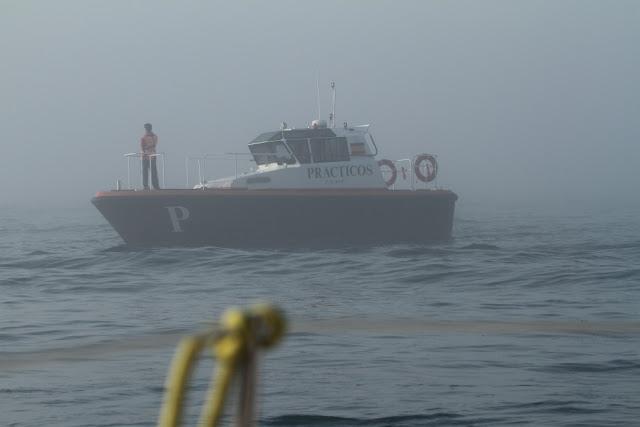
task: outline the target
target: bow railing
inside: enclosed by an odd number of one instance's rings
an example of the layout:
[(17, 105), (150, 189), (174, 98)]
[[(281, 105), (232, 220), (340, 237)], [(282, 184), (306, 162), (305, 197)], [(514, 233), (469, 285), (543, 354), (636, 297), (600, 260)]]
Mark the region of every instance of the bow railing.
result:
[[(143, 166), (142, 164), (145, 157), (150, 158), (160, 158), (161, 162), (161, 183), (162, 188), (166, 188), (165, 183), (165, 153), (161, 152), (153, 154), (147, 154), (135, 152), (123, 154), (127, 161), (127, 189), (131, 190), (134, 189), (132, 185), (131, 170), (132, 159), (139, 159), (139, 162), (134, 162), (140, 165), (139, 177), (140, 175), (140, 186), (143, 187), (143, 181), (142, 172)], [(117, 189), (120, 190), (119, 180), (117, 184)]]

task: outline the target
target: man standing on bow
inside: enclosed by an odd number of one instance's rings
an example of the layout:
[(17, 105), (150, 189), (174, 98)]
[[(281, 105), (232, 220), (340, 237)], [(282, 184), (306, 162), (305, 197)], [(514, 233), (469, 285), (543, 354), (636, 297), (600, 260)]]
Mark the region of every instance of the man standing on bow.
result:
[(141, 153), (142, 153), (143, 179), (143, 183), (144, 189), (149, 189), (148, 180), (149, 168), (151, 168), (151, 176), (153, 188), (157, 190), (160, 188), (158, 181), (156, 161), (156, 148), (158, 141), (157, 135), (152, 132), (152, 125), (149, 123), (144, 124), (145, 132), (140, 141)]

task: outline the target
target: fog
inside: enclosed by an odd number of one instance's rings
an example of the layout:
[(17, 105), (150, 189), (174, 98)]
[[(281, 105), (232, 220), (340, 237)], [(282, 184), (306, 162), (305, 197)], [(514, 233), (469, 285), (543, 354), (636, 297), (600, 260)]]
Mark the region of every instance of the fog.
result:
[(337, 121), (370, 125), (383, 157), (397, 159), (424, 152), (437, 154), (440, 164), (439, 186), (453, 189), (462, 202), (574, 203), (593, 202), (637, 203), (638, 168), (640, 164), (640, 4), (636, 1), (453, 1), (253, 1), (249, 2), (167, 1), (68, 1), (40, 2), (0, 0), (0, 193), (2, 205), (85, 204), (97, 190), (113, 188), (117, 179), (126, 179), (126, 163), (122, 155), (137, 150), (143, 123), (151, 122), (167, 157), (167, 185), (177, 187), (185, 186), (185, 155), (246, 150), (246, 143), (260, 132), (277, 129), (283, 120), (293, 127), (305, 127), (317, 115), (316, 80), (320, 81), (322, 114), (326, 119), (329, 109), (329, 81), (337, 82)]

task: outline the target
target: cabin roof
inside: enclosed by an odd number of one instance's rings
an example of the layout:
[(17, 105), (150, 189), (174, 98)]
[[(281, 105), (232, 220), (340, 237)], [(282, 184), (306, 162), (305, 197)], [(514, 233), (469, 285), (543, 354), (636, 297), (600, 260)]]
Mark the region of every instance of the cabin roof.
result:
[(330, 128), (320, 128), (316, 129), (290, 129), (267, 132), (260, 134), (249, 143), (265, 142), (268, 141), (275, 141), (283, 139), (296, 139), (319, 138), (332, 138), (337, 136)]

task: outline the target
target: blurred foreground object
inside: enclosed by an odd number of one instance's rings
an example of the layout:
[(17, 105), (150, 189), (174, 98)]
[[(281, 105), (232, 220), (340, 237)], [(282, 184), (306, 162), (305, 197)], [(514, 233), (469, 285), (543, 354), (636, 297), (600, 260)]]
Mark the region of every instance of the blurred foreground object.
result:
[(269, 348), (278, 343), (285, 332), (286, 322), (283, 313), (273, 305), (256, 305), (248, 310), (233, 309), (225, 312), (218, 327), (211, 331), (184, 338), (179, 345), (173, 360), (166, 383), (165, 397), (158, 424), (159, 427), (180, 427), (187, 385), (198, 357), (205, 348), (210, 348), (218, 364), (213, 381), (206, 396), (198, 425), (202, 427), (213, 427), (219, 424), (232, 382), (238, 376), (240, 381), (240, 394), (236, 425), (242, 427), (253, 425), (256, 381), (256, 364), (258, 351)]

